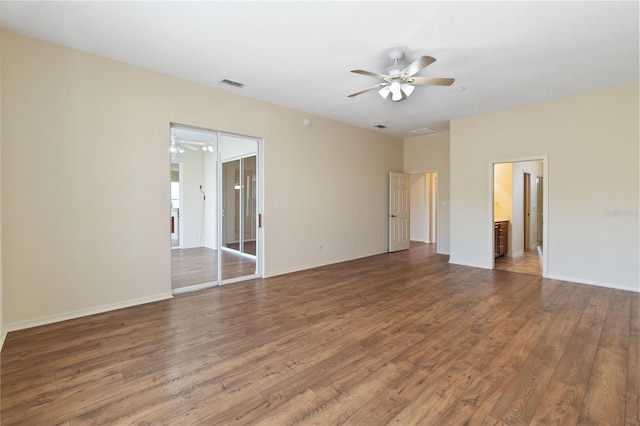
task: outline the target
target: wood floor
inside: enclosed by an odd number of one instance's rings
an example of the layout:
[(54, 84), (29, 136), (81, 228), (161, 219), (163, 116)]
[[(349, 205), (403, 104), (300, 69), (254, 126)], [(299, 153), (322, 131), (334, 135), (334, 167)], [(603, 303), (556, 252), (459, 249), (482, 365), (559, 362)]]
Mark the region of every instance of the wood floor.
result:
[(255, 280), (179, 295), (174, 299), (10, 333), (0, 356), (2, 425), (211, 425), (223, 424), (308, 425), (365, 424), (431, 425), (532, 424), (639, 425), (639, 294), (496, 270), (484, 270), (448, 264), (448, 257), (434, 254), (432, 246), (420, 244), (407, 251), (381, 255), (262, 280)]
[(538, 246), (537, 250), (526, 250), (521, 256), (513, 257), (504, 256), (495, 259), (495, 269), (500, 270), (527, 274), (531, 275), (542, 276), (542, 248)]
[[(172, 249), (172, 289), (188, 287), (197, 284), (213, 282), (217, 281), (217, 250), (201, 247), (202, 248), (179, 249)], [(256, 261), (247, 257), (239, 255), (229, 251), (222, 250), (221, 255), (222, 269), (222, 279), (230, 279), (256, 274)]]
[[(244, 243), (243, 252), (249, 254), (250, 254), (255, 256), (257, 252), (257, 245), (255, 240), (250, 240), (252, 241), (245, 241)], [(228, 243), (226, 246), (229, 248), (240, 251), (240, 244), (238, 243)]]

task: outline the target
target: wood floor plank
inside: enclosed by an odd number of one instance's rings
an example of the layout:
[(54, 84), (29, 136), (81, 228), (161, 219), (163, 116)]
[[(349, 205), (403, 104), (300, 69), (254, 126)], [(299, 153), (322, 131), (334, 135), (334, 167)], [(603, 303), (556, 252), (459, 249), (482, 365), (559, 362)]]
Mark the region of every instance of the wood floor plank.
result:
[(607, 306), (606, 314), (590, 376), (578, 421), (584, 424), (624, 424), (626, 416), (626, 409), (628, 373), (627, 373), (629, 353), (629, 325), (631, 300), (622, 293), (616, 290), (607, 290), (610, 302)]
[(627, 376), (626, 420), (625, 425), (640, 425), (640, 318), (638, 305), (640, 301), (639, 297), (631, 298), (630, 312), (629, 341)]
[(497, 270), (485, 270), (449, 264), (446, 256), (435, 254), (433, 245), (412, 243), (411, 250), (378, 255), (289, 274), (177, 295), (173, 299), (10, 333), (0, 354), (0, 412), (2, 425), (50, 425), (151, 424), (155, 425), (280, 424), (444, 425), (453, 424), (638, 424), (639, 315), (637, 294)]
[[(506, 391), (512, 381), (525, 363), (533, 349), (552, 323), (554, 311), (545, 308), (547, 304), (555, 306), (556, 310), (560, 309), (559, 305), (552, 302), (558, 299), (564, 299), (565, 294), (573, 292), (572, 287), (556, 286), (539, 305), (532, 300), (539, 300), (539, 295), (533, 295), (531, 302), (508, 318), (504, 319), (494, 331), (487, 335), (473, 354), (480, 353), (485, 354), (481, 363), (476, 366), (479, 373), (459, 397), (439, 418), (437, 424), (481, 424), (489, 417), (489, 413)], [(500, 421), (492, 418), (495, 423)]]
[(627, 373), (626, 369), (627, 353), (623, 350), (611, 348), (598, 348), (595, 357), (591, 374), (578, 420), (579, 424), (592, 425), (606, 424), (611, 425), (623, 425), (625, 421), (626, 405), (626, 393)]
[(577, 419), (582, 402), (584, 398), (584, 394), (591, 370), (597, 347), (581, 338), (574, 335), (568, 342), (567, 347), (556, 369), (544, 394), (540, 400), (530, 424), (564, 424), (571, 423), (571, 419)]
[(547, 331), (533, 349), (530, 356), (517, 373), (509, 386), (491, 411), (489, 415), (508, 424), (519, 423), (525, 424), (530, 422), (543, 394), (572, 333), (580, 318), (580, 313), (570, 310), (563, 310), (557, 314)]

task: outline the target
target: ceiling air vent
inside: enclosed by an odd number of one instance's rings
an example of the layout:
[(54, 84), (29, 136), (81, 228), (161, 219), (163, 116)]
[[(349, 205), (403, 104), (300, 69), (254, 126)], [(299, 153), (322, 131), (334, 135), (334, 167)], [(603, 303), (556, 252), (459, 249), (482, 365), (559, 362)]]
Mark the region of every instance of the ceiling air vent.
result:
[(224, 79), (220, 82), (231, 86), (242, 88), (243, 86), (244, 88), (244, 83), (242, 83), (228, 79)]
[(424, 135), (432, 133), (436, 132), (435, 131), (435, 130), (428, 128), (423, 128), (419, 129), (411, 130), (410, 132), (417, 135)]
[(379, 129), (384, 129), (388, 127), (386, 126), (381, 124), (377, 124), (377, 125), (372, 126), (375, 127)]

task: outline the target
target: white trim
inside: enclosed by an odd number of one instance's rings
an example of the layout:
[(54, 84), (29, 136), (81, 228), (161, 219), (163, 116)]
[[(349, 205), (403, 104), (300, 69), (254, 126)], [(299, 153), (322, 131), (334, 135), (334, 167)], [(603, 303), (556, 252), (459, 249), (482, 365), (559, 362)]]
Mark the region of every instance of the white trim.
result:
[(206, 289), (216, 287), (223, 285), (230, 284), (253, 279), (257, 279), (261, 278), (258, 274), (254, 274), (245, 276), (223, 280), (219, 283), (217, 281), (204, 283), (200, 284), (196, 284), (191, 286), (177, 288), (172, 290), (172, 295), (177, 295)]
[(213, 281), (215, 282), (210, 282), (192, 285), (193, 286), (179, 287), (181, 288), (172, 289), (172, 295), (177, 295), (190, 292), (197, 291), (209, 288), (216, 287), (219, 285), (217, 281)]
[(338, 260), (328, 262), (330, 263), (310, 264), (289, 268), (284, 269), (266, 274), (264, 274), (263, 278), (269, 278), (282, 275), (313, 269), (321, 267), (333, 265), (374, 256), (383, 255), (393, 255), (395, 252), (390, 252), (386, 251), (377, 252), (349, 258)]
[(264, 149), (265, 140), (262, 138), (258, 139), (258, 159), (257, 163), (258, 171), (258, 177), (259, 181), (258, 186), (257, 214), (260, 221), (260, 226), (257, 227), (256, 240), (256, 272), (260, 277), (264, 278), (265, 264), (265, 257), (266, 253), (265, 248), (265, 234), (264, 230), (265, 222), (265, 183), (265, 171)]
[(453, 264), (461, 266), (470, 267), (488, 270), (492, 269), (493, 268), (489, 268), (485, 265), (483, 265), (472, 263), (468, 263), (460, 262), (454, 259), (449, 258), (449, 264)]
[(251, 275), (247, 275), (239, 277), (226, 279), (227, 280), (222, 280), (219, 285), (225, 285), (244, 281), (261, 278), (259, 274), (253, 274)]
[[(221, 163), (223, 164), (235, 161), (246, 158), (249, 158), (258, 154), (258, 150), (254, 151), (256, 152), (244, 153), (246, 154), (240, 154), (236, 156), (228, 157), (224, 159), (223, 159)], [(245, 137), (244, 139), (254, 139), (256, 138), (250, 137)], [(222, 132), (220, 133), (224, 133), (226, 132)]]
[(608, 288), (627, 291), (635, 292), (640, 293), (640, 288), (634, 289), (618, 285), (598, 281), (583, 279), (585, 278), (578, 278), (552, 274), (546, 278), (562, 281), (580, 284), (589, 285)]
[(232, 253), (239, 256), (254, 260), (256, 260), (256, 256), (251, 254), (242, 252), (238, 250), (222, 246), (220, 249), (229, 253)]
[(7, 330), (3, 330), (0, 339), (0, 351), (1, 351), (6, 338), (8, 333)]
[(51, 315), (5, 325), (5, 333), (34, 327), (53, 323), (82, 317), (106, 312), (130, 307), (172, 298), (171, 293), (164, 293), (156, 295), (127, 300), (110, 304), (102, 305), (90, 308), (77, 310), (59, 314)]

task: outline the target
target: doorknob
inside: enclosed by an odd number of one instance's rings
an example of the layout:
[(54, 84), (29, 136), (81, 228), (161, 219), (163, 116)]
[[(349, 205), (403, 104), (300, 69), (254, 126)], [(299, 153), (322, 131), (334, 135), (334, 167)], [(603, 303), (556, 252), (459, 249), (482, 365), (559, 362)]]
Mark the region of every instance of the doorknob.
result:
[(394, 218), (397, 216), (392, 214), (392, 215), (389, 217)]

